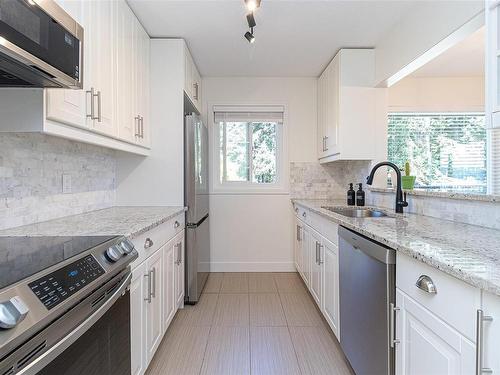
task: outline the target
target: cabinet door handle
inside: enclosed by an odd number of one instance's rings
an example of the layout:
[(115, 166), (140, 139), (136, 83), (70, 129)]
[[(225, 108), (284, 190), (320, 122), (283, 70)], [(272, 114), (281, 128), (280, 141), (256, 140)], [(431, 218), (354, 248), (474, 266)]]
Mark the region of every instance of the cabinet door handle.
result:
[(483, 310), (479, 309), (478, 308), (476, 318), (476, 370), (475, 374), (480, 375), (484, 373), (491, 373), (493, 372), (491, 368), (487, 368), (483, 367), (483, 344), (484, 322), (490, 322), (494, 319), (490, 316), (485, 316)]
[(144, 300), (148, 302), (149, 303), (151, 303), (152, 299), (151, 301), (151, 274), (149, 271), (148, 273), (143, 276), (148, 279), (148, 283), (147, 296)]
[(436, 286), (433, 281), (429, 276), (425, 275), (421, 275), (418, 279), (415, 285), (421, 290), (430, 294), (437, 294), (437, 290)]
[(300, 229), (301, 229), (299, 225), (296, 225), (296, 237), (297, 241), (301, 242), (299, 241), (301, 241), (301, 236)]
[(177, 245), (178, 249), (178, 263), (176, 264), (180, 265), (182, 262), (182, 244), (180, 241)]
[(198, 100), (198, 83), (196, 82), (193, 84), (195, 91), (194, 99), (197, 100)]
[(141, 116), (139, 116), (140, 132), (140, 136), (143, 140), (144, 136), (144, 118)]
[(390, 327), (390, 344), (391, 348), (394, 348), (396, 344), (400, 343), (400, 340), (395, 338), (395, 329), (396, 321), (395, 316), (396, 312), (400, 310), (400, 308), (396, 307), (394, 303), (390, 303), (390, 323), (389, 321)]
[(325, 151), (328, 151), (328, 142), (327, 142), (329, 138), (328, 136), (323, 137), (325, 138)]
[(98, 109), (98, 114), (96, 120), (97, 118), (98, 122), (102, 122), (102, 104), (101, 95), (101, 91), (97, 91)]
[(151, 271), (151, 275), (150, 277), (152, 286), (151, 291), (151, 296), (152, 298), (156, 298), (156, 269), (154, 266)]
[(134, 117), (135, 135), (136, 137), (140, 137), (140, 116), (136, 116)]
[(86, 117), (92, 120), (98, 119), (95, 116), (95, 97), (100, 94), (96, 93), (94, 87), (91, 87), (91, 89), (87, 91), (86, 90), (86, 94), (90, 94), (90, 114), (86, 114)]
[(303, 212), (302, 215), (305, 219), (307, 215), (306, 216), (306, 212)]
[(319, 264), (319, 255), (318, 257), (319, 251), (319, 244), (316, 240), (316, 264)]
[(177, 221), (174, 222), (174, 227), (175, 229), (179, 227), (180, 225), (181, 224)]
[(152, 247), (154, 244), (154, 243), (150, 238), (146, 238), (144, 246), (145, 249)]
[(323, 263), (323, 261), (321, 257), (321, 250), (323, 247), (324, 246), (320, 243), (318, 243), (318, 265), (324, 264)]

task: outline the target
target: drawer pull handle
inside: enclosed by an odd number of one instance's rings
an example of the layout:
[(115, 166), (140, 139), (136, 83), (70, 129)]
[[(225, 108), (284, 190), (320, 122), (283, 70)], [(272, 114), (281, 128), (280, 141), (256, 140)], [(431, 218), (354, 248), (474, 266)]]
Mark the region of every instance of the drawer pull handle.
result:
[(303, 212), (302, 215), (305, 219), (306, 217), (306, 212)]
[(485, 315), (482, 309), (477, 310), (476, 323), (476, 370), (475, 375), (482, 375), (483, 373), (487, 373), (491, 374), (493, 372), (491, 368), (483, 367), (483, 339), (484, 329), (483, 322), (489, 322), (493, 321), (493, 317)]
[(421, 275), (418, 279), (415, 285), (420, 289), (425, 292), (432, 294), (437, 294), (437, 290), (436, 286), (433, 281), (429, 276), (425, 275)]
[(177, 221), (175, 221), (174, 226), (174, 228), (178, 228), (180, 225), (181, 224)]
[(154, 243), (150, 238), (146, 238), (144, 246), (145, 249), (152, 247), (154, 244)]

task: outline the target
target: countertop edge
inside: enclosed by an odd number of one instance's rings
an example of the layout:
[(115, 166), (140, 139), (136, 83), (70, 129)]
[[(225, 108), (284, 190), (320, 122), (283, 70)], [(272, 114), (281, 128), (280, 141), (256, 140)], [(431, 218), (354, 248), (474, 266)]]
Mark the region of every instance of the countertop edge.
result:
[(500, 296), (500, 286), (487, 279), (464, 272), (460, 269), (452, 265), (443, 262), (437, 259), (425, 255), (416, 250), (387, 240), (371, 232), (350, 223), (342, 219), (341, 215), (333, 213), (326, 213), (324, 209), (319, 209), (305, 200), (301, 199), (291, 199), (292, 203), (308, 209), (331, 221), (343, 226), (387, 246), (427, 265), (439, 270), (464, 282), (472, 286), (493, 294)]
[(138, 230), (137, 230), (125, 235), (125, 237), (126, 237), (131, 240), (153, 229), (154, 228), (159, 226), (177, 216), (182, 213), (187, 211), (187, 207), (179, 207), (179, 210), (167, 215), (159, 220), (155, 221), (149, 225)]

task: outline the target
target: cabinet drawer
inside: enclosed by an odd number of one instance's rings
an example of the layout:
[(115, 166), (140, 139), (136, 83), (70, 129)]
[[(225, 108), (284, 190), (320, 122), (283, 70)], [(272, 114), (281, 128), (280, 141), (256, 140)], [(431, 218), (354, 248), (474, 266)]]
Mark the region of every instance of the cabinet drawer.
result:
[(140, 256), (132, 263), (132, 269), (141, 263), (172, 238), (183, 230), (185, 225), (185, 214), (182, 213), (170, 220), (148, 231), (133, 239), (132, 241)]
[[(396, 276), (396, 286), (400, 289), (468, 338), (475, 343), (475, 328), (476, 312), (480, 307), (480, 290), (421, 262), (404, 255), (397, 253)], [(420, 289), (416, 286), (417, 280), (422, 276), (426, 276), (431, 279), (436, 289), (435, 294), (424, 291)]]
[(334, 244), (338, 246), (338, 224), (324, 218), (321, 218), (322, 223), (321, 226), (321, 234)]

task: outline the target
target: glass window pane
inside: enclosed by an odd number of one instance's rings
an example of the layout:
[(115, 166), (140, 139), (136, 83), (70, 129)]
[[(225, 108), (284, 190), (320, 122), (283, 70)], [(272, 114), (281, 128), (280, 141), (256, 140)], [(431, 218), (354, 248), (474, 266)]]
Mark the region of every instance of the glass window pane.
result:
[(228, 122), (226, 123), (220, 123), (221, 135), (220, 133), (221, 143), (221, 180), (224, 181), (234, 182), (249, 181), (249, 164), (248, 149), (249, 145), (248, 136), (248, 126), (246, 122)]
[(252, 162), (252, 182), (257, 183), (275, 183), (277, 177), (276, 168), (277, 160), (277, 123), (273, 122), (252, 122), (252, 141), (253, 145)]
[(405, 162), (409, 160), (413, 169), (411, 174), (416, 176), (416, 187), (437, 190), (445, 190), (459, 192), (486, 193), (487, 186), (486, 179), (486, 135), (484, 115), (471, 113), (465, 114), (456, 113), (418, 114), (393, 113), (389, 115), (388, 128), (388, 159), (403, 168)]

